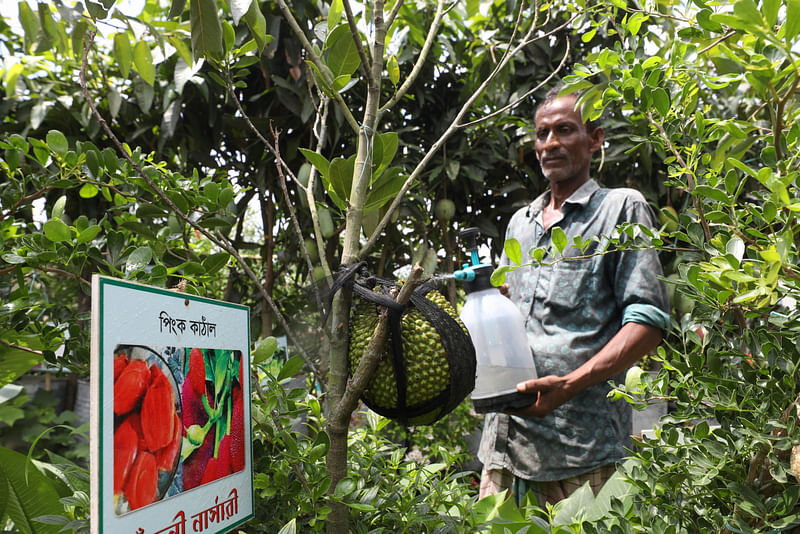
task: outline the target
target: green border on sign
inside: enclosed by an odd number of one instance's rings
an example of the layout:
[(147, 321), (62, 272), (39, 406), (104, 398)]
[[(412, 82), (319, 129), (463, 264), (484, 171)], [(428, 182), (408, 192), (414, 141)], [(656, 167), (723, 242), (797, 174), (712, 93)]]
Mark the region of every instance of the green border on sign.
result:
[[(190, 294), (176, 292), (176, 291), (118, 279), (105, 276), (98, 276), (99, 288), (99, 337), (99, 352), (98, 356), (99, 364), (99, 414), (97, 424), (101, 426), (104, 416), (104, 360), (103, 356), (104, 342), (104, 291), (107, 284), (179, 299), (196, 301), (240, 310), (246, 312), (248, 320), (246, 324), (247, 332), (247, 348), (241, 357), (247, 357), (248, 369), (250, 368), (250, 334), (249, 307), (247, 306)], [(101, 531), (104, 525), (103, 478), (104, 434), (101, 430), (98, 434), (99, 444), (98, 443), (99, 462), (98, 477), (99, 521), (98, 525)], [(250, 416), (247, 422), (249, 429), (251, 441), (250, 449), (251, 471), (250, 481), (251, 489), (251, 513), (223, 530), (216, 531), (217, 534), (233, 529), (254, 518), (255, 504), (254, 478), (252, 474), (253, 461), (252, 452), (252, 407), (249, 408)], [(252, 393), (249, 386), (248, 393)]]

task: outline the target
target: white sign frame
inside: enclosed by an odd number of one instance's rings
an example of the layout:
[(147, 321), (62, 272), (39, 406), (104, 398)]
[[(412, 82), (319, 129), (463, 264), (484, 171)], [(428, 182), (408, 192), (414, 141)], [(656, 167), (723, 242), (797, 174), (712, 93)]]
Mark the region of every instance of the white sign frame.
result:
[(94, 274), (92, 279), (90, 461), (91, 485), (91, 533), (150, 534), (185, 534), (195, 532), (220, 534), (231, 530), (254, 517), (251, 409), (249, 400), (251, 395), (250, 380), (244, 379), (241, 384), (244, 416), (244, 468), (234, 473), (167, 497), (137, 509), (120, 513), (115, 508), (114, 483), (114, 353), (117, 347), (127, 345), (144, 345), (154, 347), (198, 347), (240, 355), (244, 376), (249, 378), (250, 356), (250, 320), (249, 307)]

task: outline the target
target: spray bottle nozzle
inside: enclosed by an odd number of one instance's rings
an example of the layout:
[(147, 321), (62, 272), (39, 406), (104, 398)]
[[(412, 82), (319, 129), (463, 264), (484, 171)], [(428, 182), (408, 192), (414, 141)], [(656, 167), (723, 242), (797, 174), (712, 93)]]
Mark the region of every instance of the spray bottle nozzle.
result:
[(466, 248), (470, 252), (471, 258), (472, 266), (476, 266), (480, 264), (480, 260), (478, 254), (478, 239), (480, 236), (480, 230), (475, 227), (472, 227), (461, 230), (459, 233), (459, 239), (466, 244)]

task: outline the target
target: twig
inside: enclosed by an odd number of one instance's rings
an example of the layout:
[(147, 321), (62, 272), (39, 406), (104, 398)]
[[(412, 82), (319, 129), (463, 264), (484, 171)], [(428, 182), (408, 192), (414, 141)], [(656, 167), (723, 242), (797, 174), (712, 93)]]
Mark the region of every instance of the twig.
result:
[(43, 352), (32, 349), (22, 346), (10, 343), (0, 338), (0, 343), (11, 349), (19, 350), (35, 354), (41, 356), (43, 355)]

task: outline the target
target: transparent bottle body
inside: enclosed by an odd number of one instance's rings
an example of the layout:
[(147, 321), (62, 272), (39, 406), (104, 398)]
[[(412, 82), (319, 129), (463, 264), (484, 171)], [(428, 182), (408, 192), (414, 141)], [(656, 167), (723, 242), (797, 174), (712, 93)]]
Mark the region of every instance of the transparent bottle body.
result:
[[(496, 288), (491, 288), (468, 294), (460, 316), (470, 334), (476, 351), (477, 369), (476, 384), (471, 396), (477, 408), (479, 400), (487, 400), (500, 397), (509, 399), (517, 397), (516, 383), (536, 377), (536, 370), (524, 325), (523, 317), (515, 305)], [(524, 395), (521, 399), (522, 405), (530, 404), (530, 397)]]

